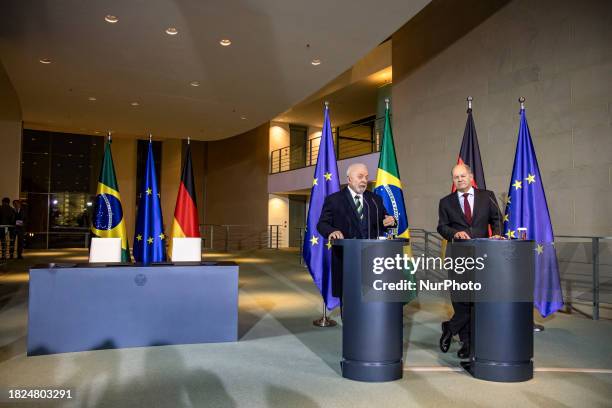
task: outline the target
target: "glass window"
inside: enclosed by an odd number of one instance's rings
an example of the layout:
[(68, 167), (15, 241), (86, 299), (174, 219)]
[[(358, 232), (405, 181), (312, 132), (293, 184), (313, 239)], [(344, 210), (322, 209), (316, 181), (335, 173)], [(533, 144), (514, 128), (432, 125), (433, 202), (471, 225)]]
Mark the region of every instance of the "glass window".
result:
[(26, 246), (32, 248), (82, 247), (86, 244), (92, 216), (92, 205), (96, 191), (98, 177), (103, 156), (104, 138), (97, 136), (79, 135), (30, 130), (24, 130), (23, 137), (21, 198), (25, 201), (24, 206), (29, 217), (26, 226)]

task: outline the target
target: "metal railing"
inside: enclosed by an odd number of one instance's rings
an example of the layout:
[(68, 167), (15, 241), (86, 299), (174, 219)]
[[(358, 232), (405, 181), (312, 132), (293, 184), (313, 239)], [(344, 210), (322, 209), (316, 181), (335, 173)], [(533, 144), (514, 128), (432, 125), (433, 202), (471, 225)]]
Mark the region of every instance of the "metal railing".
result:
[[(606, 236), (587, 236), (555, 235), (555, 245), (563, 289), (566, 307), (572, 309), (572, 300), (592, 302), (592, 318), (597, 321), (600, 316), (600, 303), (612, 304), (612, 237)], [(602, 247), (604, 243), (609, 245), (602, 260)]]
[(89, 229), (85, 229), (82, 231), (40, 231), (36, 232), (26, 231), (24, 234), (24, 239), (25, 243), (24, 248), (35, 249), (70, 248), (88, 248), (91, 236), (91, 233)]
[[(339, 160), (369, 154), (379, 151), (384, 121), (384, 118), (378, 118), (340, 127), (333, 128), (334, 145), (337, 159)], [(270, 174), (293, 170), (310, 166), (315, 165), (317, 160), (321, 136), (306, 140), (305, 145), (292, 145), (283, 147), (275, 150), (270, 153), (270, 166), (269, 170)]]
[(279, 246), (281, 238), (281, 225), (268, 225), (268, 248), (275, 249), (279, 249)]
[(280, 225), (275, 225), (261, 226), (242, 224), (200, 224), (200, 233), (202, 237), (202, 241), (203, 249), (210, 250), (219, 250), (225, 252), (239, 250), (270, 248), (268, 249), (278, 249), (282, 240), (282, 229)]

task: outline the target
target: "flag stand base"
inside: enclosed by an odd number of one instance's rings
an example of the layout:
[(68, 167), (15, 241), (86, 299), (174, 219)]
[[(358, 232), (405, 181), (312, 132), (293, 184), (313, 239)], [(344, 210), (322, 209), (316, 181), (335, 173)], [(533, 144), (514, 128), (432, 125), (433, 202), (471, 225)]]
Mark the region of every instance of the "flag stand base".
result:
[(543, 325), (537, 324), (534, 323), (534, 329), (533, 327), (534, 332), (541, 332), (545, 330), (545, 327)]
[(336, 321), (327, 317), (327, 311), (325, 303), (323, 301), (323, 313), (322, 317), (313, 321), (313, 325), (319, 327), (333, 327), (337, 325)]
[(325, 315), (320, 318), (313, 321), (313, 325), (315, 326), (322, 327), (333, 327), (337, 325), (337, 323), (335, 320), (327, 318)]

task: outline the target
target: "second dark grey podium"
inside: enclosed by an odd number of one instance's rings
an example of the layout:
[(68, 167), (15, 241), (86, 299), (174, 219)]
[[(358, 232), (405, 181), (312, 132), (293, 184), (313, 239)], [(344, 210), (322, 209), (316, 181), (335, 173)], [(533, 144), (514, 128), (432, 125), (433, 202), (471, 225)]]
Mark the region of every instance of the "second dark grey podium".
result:
[(504, 240), (474, 239), (465, 241), (452, 243), (449, 247), (452, 257), (480, 257), (486, 260), (484, 269), (474, 271), (470, 278), (482, 284), (483, 290), (469, 293), (469, 300), (474, 302), (471, 319), (471, 352), (470, 361), (461, 364), (470, 374), (479, 379), (500, 382), (514, 382), (527, 381), (533, 377), (533, 302), (535, 245), (533, 241), (521, 240)]
[(347, 239), (334, 241), (334, 249), (338, 259), (342, 259), (341, 265), (335, 265), (334, 268), (342, 268), (342, 300), (343, 304), (342, 315), (343, 326), (342, 347), (343, 358), (341, 364), (343, 377), (354, 380), (368, 382), (380, 382), (396, 380), (402, 378), (403, 370), (403, 302), (365, 301), (362, 291), (362, 272), (363, 262), (367, 262), (366, 258), (379, 257), (394, 257), (398, 254), (403, 255), (403, 248), (408, 244), (408, 240), (367, 240)]

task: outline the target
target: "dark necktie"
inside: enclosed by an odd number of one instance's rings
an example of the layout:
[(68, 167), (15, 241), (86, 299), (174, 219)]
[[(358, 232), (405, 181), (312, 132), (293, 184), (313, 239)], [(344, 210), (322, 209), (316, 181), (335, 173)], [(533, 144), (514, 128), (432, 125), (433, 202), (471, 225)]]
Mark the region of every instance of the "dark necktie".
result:
[(464, 193), (463, 195), (464, 199), (464, 214), (467, 221), (470, 226), (472, 223), (472, 213), (468, 198), (469, 194), (468, 193)]
[(363, 219), (363, 207), (360, 200), (360, 196), (358, 195), (357, 194), (354, 198), (357, 211), (360, 219)]

